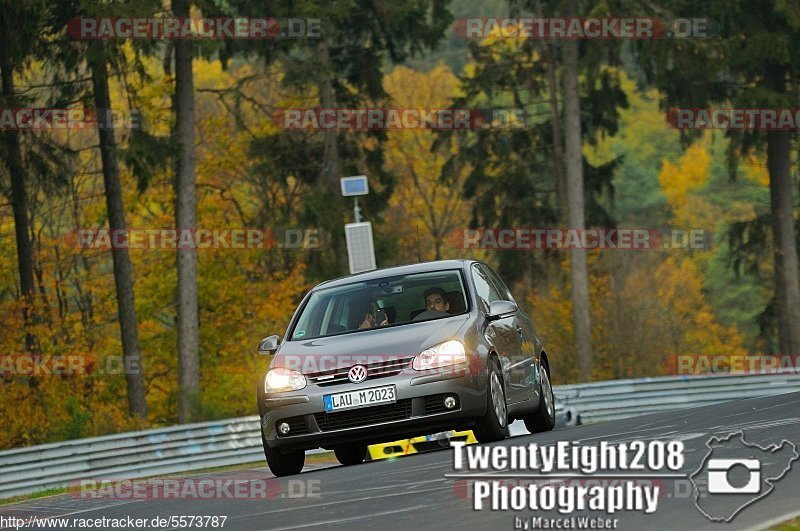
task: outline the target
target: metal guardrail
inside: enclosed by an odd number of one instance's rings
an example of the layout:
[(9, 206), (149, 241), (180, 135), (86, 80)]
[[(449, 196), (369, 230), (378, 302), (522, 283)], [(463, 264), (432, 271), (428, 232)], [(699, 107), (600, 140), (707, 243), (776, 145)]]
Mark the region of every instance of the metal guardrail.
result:
[(206, 468), (249, 463), (264, 459), (259, 429), (260, 423), (257, 416), (247, 417), (158, 429), (133, 432), (33, 446), (0, 452), (0, 498), (22, 495), (56, 487), (64, 487), (83, 478), (134, 478), (191, 471)]
[(750, 398), (800, 391), (800, 374), (791, 372), (782, 372), (774, 374), (754, 375), (733, 374), (700, 376), (676, 376), (607, 381), (554, 387), (558, 402), (568, 409), (574, 411), (578, 416), (572, 421), (577, 424), (615, 420), (643, 414), (675, 410), (713, 404), (730, 400)]
[[(257, 416), (239, 418), (39, 445), (0, 452), (0, 498), (6, 498), (74, 484), (82, 479), (120, 479), (179, 473), (214, 467), (263, 462), (259, 420)], [(634, 380), (620, 380), (553, 387), (558, 403), (557, 423), (565, 425), (611, 420), (660, 411), (667, 411), (710, 404), (738, 398), (746, 398), (800, 391), (800, 374), (778, 374), (762, 376), (702, 376), (647, 378)], [(526, 433), (521, 421), (510, 424), (511, 435)]]

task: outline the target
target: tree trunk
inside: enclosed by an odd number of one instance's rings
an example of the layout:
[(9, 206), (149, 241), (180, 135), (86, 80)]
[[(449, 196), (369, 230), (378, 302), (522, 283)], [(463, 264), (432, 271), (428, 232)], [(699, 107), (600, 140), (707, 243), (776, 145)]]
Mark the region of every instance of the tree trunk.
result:
[[(129, 411), (131, 415), (146, 418), (147, 409), (135, 310), (132, 268), (127, 247), (111, 250), (118, 309), (118, 318), (121, 335)], [(113, 127), (98, 127), (98, 132), (109, 227), (111, 233), (126, 230), (126, 225), (119, 171), (117, 147)], [(99, 125), (101, 117), (110, 112), (111, 104), (109, 91), (107, 66), (103, 46), (99, 41), (93, 41), (88, 55), (92, 76), (94, 99)]]
[(800, 354), (800, 267), (798, 263), (798, 253), (795, 236), (795, 228), (793, 212), (793, 186), (791, 172), (791, 133), (787, 131), (768, 131), (767, 136), (767, 163), (770, 180), (771, 219), (774, 242), (774, 263), (778, 326), (780, 351), (784, 354)]
[[(795, 235), (793, 188), (791, 166), (792, 132), (784, 131), (767, 131), (767, 166), (770, 179), (771, 222), (773, 234), (774, 246), (775, 295), (779, 337), (779, 347), (782, 354), (800, 354), (800, 267), (798, 263), (798, 253)], [(786, 98), (786, 69), (784, 65), (767, 62), (762, 83), (766, 89), (775, 92), (779, 97)]]
[[(192, 64), (193, 58), (192, 41), (178, 38), (174, 43), (175, 59), (175, 93), (174, 102), (176, 118), (175, 136), (178, 144), (178, 155), (175, 184), (176, 198), (176, 226), (179, 234), (184, 230), (194, 232), (196, 225), (196, 191), (194, 145), (194, 101)], [(178, 415), (180, 423), (190, 422), (193, 418), (195, 405), (199, 402), (200, 386), (199, 332), (197, 273), (197, 254), (194, 246), (177, 246), (178, 295), (178, 320), (179, 392)], [(190, 17), (190, 0), (173, 0), (172, 4), (174, 17)]]
[[(32, 306), (35, 294), (33, 250), (30, 238), (30, 226), (28, 218), (27, 194), (25, 186), (25, 176), (18, 131), (6, 131), (1, 133), (6, 147), (7, 157), (5, 161), (11, 180), (11, 200), (15, 231), (18, 270), (20, 279), (20, 291), (23, 308), (23, 317), (25, 325), (25, 340), (26, 350), (35, 356), (39, 354), (38, 338), (32, 334), (28, 328), (34, 319)], [(9, 23), (5, 16), (0, 15), (2, 22), (0, 29), (0, 73), (2, 79), (3, 107), (15, 108), (15, 91), (13, 77), (13, 69), (9, 55), (11, 47), (6, 41), (13, 32), (7, 27)]]
[[(556, 188), (557, 202), (559, 209), (559, 218), (562, 222), (566, 220), (568, 207), (567, 201), (566, 182), (564, 174), (564, 166), (563, 149), (558, 101), (559, 90), (556, 64), (551, 45), (542, 37), (542, 58), (544, 62), (548, 85), (549, 105), (551, 116), (551, 133), (553, 140), (553, 165)], [(536, 9), (538, 18), (543, 20), (541, 1), (537, 0)]]
[[(584, 212), (584, 193), (582, 151), (582, 140), (580, 114), (580, 100), (578, 90), (578, 40), (566, 40), (563, 45), (563, 78), (565, 121), (565, 159), (566, 189), (568, 208), (568, 229), (583, 230), (585, 225)], [(572, 296), (576, 357), (581, 376), (585, 381), (591, 377), (593, 361), (586, 250), (580, 248), (571, 250), (570, 260), (571, 264)], [(565, 16), (575, 16), (575, 0), (567, 0)]]
[[(338, 137), (338, 129), (332, 128), (324, 131), (324, 144), (322, 178), (323, 185), (330, 195), (332, 209), (332, 214), (336, 212), (344, 213), (344, 203), (340, 191), (340, 184), (341, 172), (339, 160)], [(318, 44), (318, 52), (322, 65), (319, 84), (320, 102), (323, 109), (332, 109), (336, 107), (336, 100), (330, 73), (329, 55), (327, 42), (323, 38)], [(349, 264), (345, 239), (332, 236), (332, 244), (341, 275), (349, 274)], [(332, 235), (336, 234), (335, 227), (331, 227)], [(341, 220), (340, 216), (333, 215), (334, 219)]]

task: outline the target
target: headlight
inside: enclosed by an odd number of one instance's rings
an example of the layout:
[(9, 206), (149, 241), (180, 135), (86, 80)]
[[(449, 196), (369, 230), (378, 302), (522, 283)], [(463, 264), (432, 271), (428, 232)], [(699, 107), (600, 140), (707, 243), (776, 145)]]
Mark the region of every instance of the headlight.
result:
[(425, 350), (415, 357), (412, 364), (413, 369), (421, 371), (447, 366), (466, 363), (466, 354), (464, 346), (459, 340), (450, 340)]
[(305, 388), (307, 383), (304, 375), (298, 371), (282, 368), (273, 368), (267, 374), (265, 380), (265, 393), (273, 393), (299, 390)]

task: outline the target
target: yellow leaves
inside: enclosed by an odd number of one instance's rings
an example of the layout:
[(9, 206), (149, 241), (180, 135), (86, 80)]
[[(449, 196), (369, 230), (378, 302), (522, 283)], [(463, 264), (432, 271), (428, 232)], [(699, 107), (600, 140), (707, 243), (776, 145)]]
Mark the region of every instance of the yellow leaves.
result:
[(194, 82), (198, 88), (211, 89), (222, 89), (231, 87), (235, 81), (230, 74), (230, 72), (225, 72), (222, 67), (222, 63), (217, 60), (210, 61), (202, 59), (196, 59), (193, 63)]
[(428, 72), (422, 72), (403, 66), (399, 66), (392, 70), (384, 79), (384, 87), (389, 94), (395, 107), (402, 108), (446, 108), (449, 104), (451, 99), (457, 95), (458, 79), (445, 65), (439, 64)]
[[(548, 288), (533, 292), (528, 298), (532, 318), (537, 328), (537, 333), (543, 340), (548, 351), (560, 359), (560, 366), (564, 367), (564, 356), (569, 356), (574, 362), (574, 357), (569, 354), (573, 350), (571, 343), (573, 332), (572, 306), (569, 292), (565, 292), (561, 286), (553, 285)], [(569, 375), (564, 374), (562, 378), (571, 379), (577, 377), (577, 373)], [(574, 363), (570, 363), (571, 367), (574, 367)]]
[[(532, 33), (520, 24), (510, 24), (502, 25), (494, 23), (489, 18), (485, 32), (486, 36), (482, 39), (480, 44), (482, 47), (491, 49), (494, 60), (500, 60), (502, 57), (512, 55), (526, 43), (531, 37)], [(539, 51), (534, 51), (531, 56), (531, 62), (537, 62), (539, 59)]]
[[(390, 206), (386, 216), (387, 226), (391, 227), (392, 235), (400, 244), (399, 260), (404, 261), (417, 261), (417, 241), (423, 260), (457, 253), (456, 249), (449, 247), (447, 238), (454, 228), (464, 226), (468, 219), (469, 206), (461, 197), (461, 186), (467, 168), (459, 168), (455, 175), (448, 176), (449, 184), (440, 179), (444, 164), (457, 147), (452, 145), (435, 152), (430, 150), (437, 135), (429, 129), (390, 130), (384, 149), (387, 169), (398, 175), (399, 181), (390, 200)], [(404, 67), (397, 67), (385, 77), (384, 86), (392, 101), (392, 107), (400, 109), (446, 109), (458, 91), (458, 79), (445, 65), (439, 65), (428, 72), (420, 72)]]
[(706, 142), (701, 142), (691, 145), (680, 158), (675, 165), (664, 159), (658, 181), (672, 211), (673, 223), (676, 227), (687, 229), (698, 229), (714, 231), (723, 216), (723, 212), (717, 207), (699, 195), (697, 191), (706, 184), (710, 171), (711, 157), (706, 146)]
[(674, 208), (680, 208), (686, 200), (687, 193), (702, 186), (707, 180), (710, 161), (710, 156), (706, 148), (700, 144), (693, 144), (686, 151), (676, 165), (665, 160), (659, 177), (659, 181), (670, 205)]
[(742, 159), (741, 165), (745, 178), (761, 186), (765, 187), (769, 186), (769, 173), (766, 165), (766, 161), (764, 157), (759, 157), (754, 154), (750, 154)]
[[(136, 429), (146, 425), (128, 417), (111, 252), (95, 249), (83, 250), (64, 241), (64, 234), (74, 227), (101, 228), (108, 226), (98, 152), (96, 131), (68, 132), (71, 146), (81, 153), (71, 188), (57, 198), (35, 197), (36, 258), (48, 299), (48, 309), (37, 296), (38, 314), (46, 317), (31, 328), (41, 340), (43, 354), (53, 356), (78, 355), (87, 373), (46, 375), (37, 391), (30, 389), (24, 376), (0, 381), (1, 448)], [(281, 333), (306, 286), (302, 258), (286, 256), (288, 250), (260, 249), (205, 249), (198, 251), (200, 300), (202, 384), (206, 393), (204, 406), (219, 417), (252, 414), (253, 389), (266, 361), (255, 354), (256, 341), (270, 333)], [(212, 229), (241, 228), (255, 218), (262, 198), (253, 199), (253, 189), (241, 178), (250, 171), (249, 136), (239, 130), (217, 91), (230, 89), (243, 80), (253, 78), (241, 87), (246, 96), (274, 105), (274, 79), (253, 76), (253, 67), (245, 63), (224, 71), (218, 61), (194, 61), (196, 88), (196, 169), (198, 181), (198, 227)], [(133, 265), (139, 337), (144, 366), (150, 421), (159, 425), (176, 421), (177, 358), (175, 250), (171, 248), (132, 249), (129, 254)], [(174, 227), (173, 166), (156, 174), (145, 192), (137, 193), (129, 169), (121, 167), (128, 228), (169, 229)], [(168, 136), (173, 118), (171, 99), (174, 80), (165, 76), (157, 57), (142, 57), (148, 78), (131, 71), (126, 78), (131, 105), (141, 110), (148, 132)], [(0, 301), (0, 322), (18, 333), (0, 334), (0, 350), (7, 355), (20, 354), (24, 348), (22, 308), (12, 297), (18, 289), (13, 231), (10, 213), (0, 216), (0, 287), (11, 296)], [(251, 103), (241, 104), (249, 131), (274, 130), (270, 117)], [(111, 78), (111, 90), (115, 108), (128, 106), (120, 79)], [(117, 137), (121, 149), (127, 147), (127, 132)]]
[(0, 432), (0, 448), (9, 448), (30, 445), (45, 440), (47, 419), (38, 393), (23, 383), (14, 383), (4, 382), (2, 400), (0, 400), (0, 416), (3, 420), (3, 428)]

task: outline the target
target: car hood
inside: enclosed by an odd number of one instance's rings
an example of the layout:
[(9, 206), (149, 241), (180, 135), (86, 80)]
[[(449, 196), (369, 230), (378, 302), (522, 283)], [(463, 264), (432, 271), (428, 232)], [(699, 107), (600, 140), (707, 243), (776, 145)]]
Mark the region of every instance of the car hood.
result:
[[(428, 348), (449, 339), (460, 338), (460, 332), (469, 320), (469, 314), (429, 321), (385, 328), (378, 328), (333, 336), (300, 341), (285, 341), (277, 351), (271, 363), (271, 367), (286, 367), (300, 370), (306, 374), (323, 371), (328, 369), (351, 366), (357, 363), (371, 363), (382, 360), (415, 355)], [(325, 358), (325, 364), (319, 358)]]

